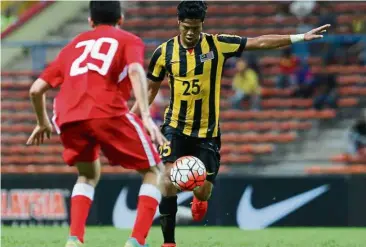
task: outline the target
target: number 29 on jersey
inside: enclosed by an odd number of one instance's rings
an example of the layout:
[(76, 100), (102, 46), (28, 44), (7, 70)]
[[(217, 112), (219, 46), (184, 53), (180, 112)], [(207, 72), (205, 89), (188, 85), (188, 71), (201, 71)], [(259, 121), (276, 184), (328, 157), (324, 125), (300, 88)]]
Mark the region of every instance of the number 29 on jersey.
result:
[[(73, 61), (70, 71), (70, 76), (75, 76), (80, 75), (86, 73), (89, 69), (97, 72), (101, 75), (105, 76), (107, 73), (111, 65), (118, 48), (118, 42), (116, 39), (105, 37), (94, 40), (88, 40), (82, 41), (76, 44), (75, 48), (79, 48), (84, 47), (84, 49), (81, 55)], [(101, 61), (101, 67), (91, 62), (88, 63), (84, 66), (80, 65), (87, 59), (88, 55), (93, 59)], [(101, 49), (103, 44), (110, 45), (106, 53), (101, 53)]]

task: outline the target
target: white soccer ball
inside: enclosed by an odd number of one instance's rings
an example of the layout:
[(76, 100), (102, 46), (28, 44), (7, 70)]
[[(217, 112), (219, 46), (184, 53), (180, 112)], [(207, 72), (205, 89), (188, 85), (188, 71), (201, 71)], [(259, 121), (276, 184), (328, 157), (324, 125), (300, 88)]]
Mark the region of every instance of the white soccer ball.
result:
[(196, 157), (192, 156), (184, 156), (175, 161), (173, 167), (170, 172), (170, 179), (174, 186), (178, 189), (182, 191), (192, 191), (198, 187), (203, 185), (207, 175), (205, 166), (201, 160)]

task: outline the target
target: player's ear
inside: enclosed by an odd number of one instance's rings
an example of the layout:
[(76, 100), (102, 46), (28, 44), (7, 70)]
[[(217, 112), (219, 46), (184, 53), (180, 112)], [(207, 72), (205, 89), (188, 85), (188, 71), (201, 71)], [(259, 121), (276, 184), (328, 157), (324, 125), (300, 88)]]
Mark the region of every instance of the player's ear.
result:
[(121, 26), (123, 24), (124, 20), (124, 16), (122, 14), (121, 18), (118, 19), (117, 24), (119, 26)]
[(89, 16), (88, 18), (88, 22), (90, 26), (90, 27), (94, 28), (95, 26), (94, 22), (93, 21)]

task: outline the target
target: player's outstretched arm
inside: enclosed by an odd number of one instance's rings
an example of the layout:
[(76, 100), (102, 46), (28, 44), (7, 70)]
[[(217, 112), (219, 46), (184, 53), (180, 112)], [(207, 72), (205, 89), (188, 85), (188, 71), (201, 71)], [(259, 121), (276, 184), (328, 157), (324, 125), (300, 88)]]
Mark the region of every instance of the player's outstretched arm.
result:
[(288, 46), (294, 43), (304, 41), (309, 41), (319, 39), (323, 37), (322, 33), (325, 33), (330, 26), (329, 24), (319, 27), (314, 29), (304, 34), (290, 35), (265, 35), (253, 38), (248, 38), (245, 48), (247, 50), (269, 49), (273, 49)]
[(162, 134), (159, 129), (153, 121), (150, 114), (149, 108), (147, 86), (147, 81), (145, 72), (141, 64), (137, 63), (133, 63), (129, 65), (128, 72), (132, 85), (136, 100), (136, 103), (140, 111), (143, 122), (145, 127), (150, 134), (152, 141), (162, 146), (166, 141), (165, 137)]
[(34, 109), (36, 113), (37, 121), (37, 125), (28, 140), (26, 145), (31, 145), (35, 144), (38, 145), (43, 143), (45, 133), (49, 139), (52, 131), (52, 126), (49, 120), (46, 107), (46, 99), (45, 95), (46, 91), (50, 89), (51, 87), (47, 82), (40, 78), (35, 81), (31, 87), (29, 92), (31, 101)]
[[(151, 80), (148, 80), (148, 101), (149, 105), (151, 105), (155, 98), (160, 88), (162, 81), (159, 82), (155, 82)], [(140, 115), (140, 111), (137, 102), (135, 102), (135, 103), (131, 109), (131, 112), (135, 114)]]

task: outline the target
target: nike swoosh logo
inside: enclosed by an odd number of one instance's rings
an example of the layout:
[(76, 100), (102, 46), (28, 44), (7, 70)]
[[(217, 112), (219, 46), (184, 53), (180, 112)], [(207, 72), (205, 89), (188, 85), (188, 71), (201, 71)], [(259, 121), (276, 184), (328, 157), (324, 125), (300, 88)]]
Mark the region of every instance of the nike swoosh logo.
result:
[[(133, 227), (135, 220), (137, 212), (136, 208), (135, 210), (129, 208), (127, 204), (127, 202), (128, 188), (123, 188), (118, 196), (113, 209), (112, 218), (113, 225), (117, 228), (127, 229), (131, 229)], [(193, 197), (193, 193), (191, 192), (182, 192), (178, 194), (178, 198), (177, 201), (178, 205)], [(154, 217), (154, 220), (160, 216), (159, 211), (158, 209)], [(179, 217), (178, 214), (177, 217)]]
[(208, 173), (207, 171), (207, 175), (214, 175), (215, 173), (216, 172)]
[(253, 190), (252, 186), (248, 186), (244, 192), (242, 197), (239, 203), (237, 211), (237, 220), (238, 226), (242, 229), (262, 229), (267, 227), (300, 208), (301, 207), (311, 201), (323, 194), (329, 190), (329, 185), (324, 185), (319, 187), (303, 193), (297, 195), (287, 199), (273, 204), (260, 209), (253, 208), (251, 201)]

